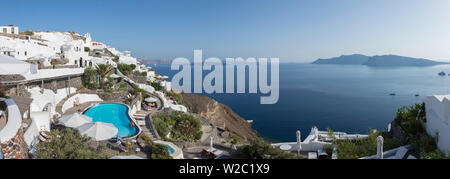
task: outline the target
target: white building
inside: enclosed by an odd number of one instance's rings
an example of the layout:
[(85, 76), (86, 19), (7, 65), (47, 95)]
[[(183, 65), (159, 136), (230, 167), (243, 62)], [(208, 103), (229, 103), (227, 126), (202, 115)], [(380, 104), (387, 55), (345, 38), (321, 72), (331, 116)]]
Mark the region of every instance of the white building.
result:
[(160, 87), (161, 85), (165, 90), (170, 92), (171, 90), (171, 82), (165, 81), (161, 81), (160, 83)]
[[(81, 67), (88, 66), (89, 53), (84, 51), (84, 47), (89, 47), (89, 45), (80, 39), (75, 40), (71, 34), (67, 32), (36, 32), (35, 34), (39, 36), (43, 39), (46, 40), (45, 43), (53, 52), (55, 54), (60, 53), (69, 61), (67, 65), (77, 65)], [(90, 35), (86, 35), (88, 36), (90, 42)], [(74, 34), (77, 35), (79, 34)]]
[(450, 128), (449, 124), (450, 112), (450, 95), (436, 95), (432, 96), (428, 96), (425, 98), (426, 118), (425, 127), (428, 134), (433, 137), (437, 139), (437, 147), (442, 151), (448, 155), (450, 148)]
[(19, 33), (19, 28), (14, 26), (0, 26), (0, 33), (10, 34), (14, 34), (18, 35)]
[(1, 54), (13, 57), (15, 56), (15, 50), (11, 48), (2, 46), (0, 46), (0, 54)]

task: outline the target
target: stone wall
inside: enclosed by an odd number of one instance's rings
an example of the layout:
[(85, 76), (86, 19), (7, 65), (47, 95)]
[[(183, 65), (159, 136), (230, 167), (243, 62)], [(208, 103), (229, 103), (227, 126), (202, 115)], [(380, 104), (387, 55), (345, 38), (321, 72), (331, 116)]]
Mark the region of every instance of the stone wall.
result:
[(131, 73), (130, 78), (137, 83), (141, 83), (146, 84), (147, 80), (147, 77), (145, 76), (137, 76), (132, 74)]
[(6, 142), (0, 144), (2, 153), (4, 159), (27, 159), (28, 157), (28, 148), (24, 140), (24, 133), (22, 128), (20, 128), (14, 138), (13, 138)]
[(38, 69), (55, 69), (70, 68), (79, 68), (79, 65), (57, 65), (55, 66), (42, 66)]
[[(83, 86), (82, 81), (82, 77), (80, 76), (78, 77), (74, 77), (69, 80), (66, 78), (62, 79), (48, 80), (44, 81), (44, 89), (48, 89), (52, 90), (56, 93), (57, 89), (62, 89), (68, 87), (73, 87), (77, 89), (81, 88)], [(39, 87), (43, 86), (41, 81), (36, 81), (38, 82), (34, 82), (28, 83), (24, 85), (19, 85), (19, 87), (15, 86), (5, 87), (5, 88), (9, 93), (11, 95), (18, 95), (26, 97), (31, 97), (29, 91), (28, 93), (27, 88)]]
[(26, 97), (30, 98), (31, 96), (32, 95), (28, 92), (27, 87), (29, 85), (21, 85), (17, 86), (12, 86), (14, 87), (5, 88), (7, 91), (9, 95), (13, 95)]

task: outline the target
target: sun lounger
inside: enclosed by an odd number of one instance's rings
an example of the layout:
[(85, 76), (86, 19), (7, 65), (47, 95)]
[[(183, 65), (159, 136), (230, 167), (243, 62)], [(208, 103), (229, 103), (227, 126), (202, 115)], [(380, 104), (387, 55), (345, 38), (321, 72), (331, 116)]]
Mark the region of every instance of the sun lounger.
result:
[(132, 116), (140, 116), (144, 117), (148, 114), (139, 114), (137, 113)]
[(147, 125), (146, 124), (144, 120), (140, 120), (142, 121), (135, 121), (139, 124), (137, 125), (143, 126)]

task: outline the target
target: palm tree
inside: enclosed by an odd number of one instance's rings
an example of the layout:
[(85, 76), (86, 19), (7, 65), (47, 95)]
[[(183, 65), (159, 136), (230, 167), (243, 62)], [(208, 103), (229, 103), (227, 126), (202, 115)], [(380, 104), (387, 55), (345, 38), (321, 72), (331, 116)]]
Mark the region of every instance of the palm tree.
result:
[(91, 68), (92, 67), (87, 67), (84, 71), (83, 80), (83, 84), (87, 87), (91, 89), (95, 87), (95, 89), (97, 84), (98, 84), (96, 76), (97, 75), (97, 71)]
[(100, 80), (102, 89), (104, 87), (104, 83), (107, 76), (111, 75), (114, 71), (114, 69), (111, 65), (107, 64), (99, 64), (98, 66), (97, 64), (96, 70), (101, 79)]

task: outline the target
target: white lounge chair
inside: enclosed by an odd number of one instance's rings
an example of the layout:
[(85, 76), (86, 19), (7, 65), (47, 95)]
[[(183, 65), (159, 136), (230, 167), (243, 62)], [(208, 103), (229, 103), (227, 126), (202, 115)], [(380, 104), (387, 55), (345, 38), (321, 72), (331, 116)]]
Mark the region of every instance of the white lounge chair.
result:
[(133, 116), (135, 119), (140, 120), (145, 120), (145, 117), (139, 116)]

